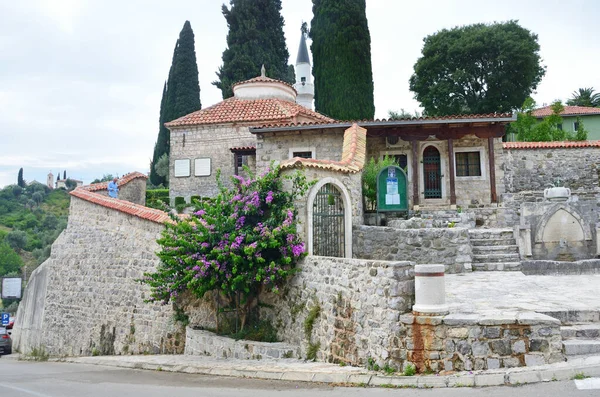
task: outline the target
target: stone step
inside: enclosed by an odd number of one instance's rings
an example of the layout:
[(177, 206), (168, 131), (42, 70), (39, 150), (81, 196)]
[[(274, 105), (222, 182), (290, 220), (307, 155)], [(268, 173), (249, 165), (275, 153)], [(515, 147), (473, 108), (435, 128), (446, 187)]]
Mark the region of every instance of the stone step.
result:
[(484, 246), (499, 246), (516, 245), (514, 238), (510, 237), (503, 238), (497, 239), (476, 239), (470, 236), (470, 242), (473, 247)]
[(591, 340), (575, 339), (563, 341), (563, 350), (566, 355), (582, 355), (600, 353), (600, 340)]
[(518, 253), (494, 253), (492, 254), (486, 254), (480, 255), (474, 254), (472, 258), (472, 263), (480, 263), (513, 262), (520, 262), (520, 257)]
[(590, 323), (586, 324), (577, 324), (569, 326), (561, 326), (561, 334), (563, 339), (589, 339), (600, 338), (600, 323)]
[(490, 263), (472, 263), (472, 270), (475, 271), (521, 271), (521, 262), (492, 262)]
[(482, 237), (476, 237), (479, 238), (484, 238), (496, 235), (505, 235), (509, 234), (511, 235), (513, 234), (513, 230), (509, 228), (476, 228), (470, 230), (469, 233), (474, 236), (484, 236)]
[(540, 310), (539, 313), (558, 319), (563, 325), (573, 325), (595, 323), (600, 323), (600, 310), (586, 310), (573, 309), (569, 310), (551, 311), (546, 311)]
[(518, 253), (518, 245), (483, 245), (479, 246), (472, 246), (472, 254), (483, 254), (500, 252), (505, 253)]

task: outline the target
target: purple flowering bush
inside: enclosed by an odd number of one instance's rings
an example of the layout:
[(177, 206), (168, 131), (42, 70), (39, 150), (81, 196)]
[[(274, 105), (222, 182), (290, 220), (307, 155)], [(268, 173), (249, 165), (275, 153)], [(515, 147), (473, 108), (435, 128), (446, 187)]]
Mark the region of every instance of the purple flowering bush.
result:
[(179, 294), (189, 291), (200, 299), (209, 291), (216, 291), (238, 309), (243, 326), (247, 315), (256, 304), (259, 295), (264, 289), (275, 293), (296, 270), (295, 264), (305, 255), (305, 245), (296, 233), (296, 211), (293, 204), (295, 198), (306, 193), (308, 185), (303, 174), (299, 172), (286, 178), (292, 179), (292, 192), (283, 191), (283, 179), (278, 168), (273, 168), (258, 177), (251, 175), (246, 179), (237, 175), (232, 178), (233, 188), (226, 188), (219, 181), (220, 193), (208, 202), (196, 202), (196, 206), (190, 218), (173, 218), (174, 222), (168, 225), (158, 241), (161, 249), (157, 254), (162, 262), (154, 273), (146, 273), (142, 281), (151, 287), (151, 301), (158, 301), (166, 304), (176, 299)]

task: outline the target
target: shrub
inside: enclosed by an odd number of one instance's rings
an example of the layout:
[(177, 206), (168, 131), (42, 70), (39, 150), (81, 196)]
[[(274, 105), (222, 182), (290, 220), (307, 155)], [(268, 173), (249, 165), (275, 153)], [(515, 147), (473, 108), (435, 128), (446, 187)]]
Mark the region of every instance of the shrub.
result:
[(186, 203), (185, 198), (180, 196), (176, 196), (174, 202), (175, 206), (181, 205), (185, 205)]
[(168, 224), (158, 242), (162, 249), (157, 254), (162, 262), (154, 273), (146, 273), (142, 281), (151, 287), (151, 301), (170, 302), (187, 289), (199, 299), (210, 291), (216, 291), (231, 304), (235, 304), (243, 330), (247, 314), (256, 304), (257, 297), (264, 288), (276, 293), (288, 277), (295, 273), (295, 265), (305, 254), (305, 246), (296, 233), (296, 212), (293, 199), (305, 193), (308, 185), (304, 176), (298, 172), (291, 177), (292, 192), (283, 191), (283, 179), (276, 168), (257, 178), (250, 176), (247, 180), (237, 175), (232, 178), (233, 188), (225, 188), (217, 175), (220, 193), (209, 202), (196, 202), (193, 213), (186, 219), (173, 218), (173, 224)]

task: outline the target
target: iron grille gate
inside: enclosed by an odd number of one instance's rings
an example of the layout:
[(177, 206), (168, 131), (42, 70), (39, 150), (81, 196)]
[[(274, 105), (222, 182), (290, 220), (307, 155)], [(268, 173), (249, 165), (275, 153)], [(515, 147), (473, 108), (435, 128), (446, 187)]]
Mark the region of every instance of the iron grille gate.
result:
[(344, 206), (340, 192), (331, 184), (326, 184), (319, 189), (313, 204), (313, 255), (336, 257), (344, 257), (345, 251)]
[(435, 198), (442, 198), (441, 179), (441, 163), (439, 151), (434, 146), (429, 146), (424, 150), (423, 155), (424, 186), (424, 199)]

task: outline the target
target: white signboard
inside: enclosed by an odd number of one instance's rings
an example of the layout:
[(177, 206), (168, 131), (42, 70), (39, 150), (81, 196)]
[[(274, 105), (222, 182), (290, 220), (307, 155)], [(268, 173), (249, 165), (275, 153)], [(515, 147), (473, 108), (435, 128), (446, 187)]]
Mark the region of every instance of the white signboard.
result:
[(174, 173), (175, 177), (189, 177), (190, 175), (190, 160), (188, 159), (183, 159), (181, 160), (175, 160), (174, 163)]
[(211, 174), (211, 159), (209, 158), (197, 158), (199, 159), (195, 159), (195, 164), (194, 166), (195, 170), (195, 176), (210, 176)]
[(3, 278), (2, 281), (2, 295), (1, 295), (3, 299), (10, 298), (14, 298), (21, 299), (22, 278)]

